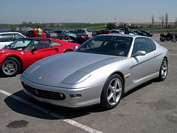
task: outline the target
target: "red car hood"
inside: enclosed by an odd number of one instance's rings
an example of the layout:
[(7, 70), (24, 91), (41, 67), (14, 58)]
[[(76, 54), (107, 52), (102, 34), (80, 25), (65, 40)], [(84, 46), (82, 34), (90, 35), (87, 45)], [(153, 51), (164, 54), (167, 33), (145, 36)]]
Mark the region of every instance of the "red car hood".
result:
[(50, 38), (50, 40), (60, 43), (63, 45), (75, 45), (80, 46), (80, 44), (76, 43), (74, 43), (66, 41), (53, 38)]
[(5, 48), (1, 49), (0, 50), (0, 54), (3, 53), (7, 52), (12, 51), (12, 50)]

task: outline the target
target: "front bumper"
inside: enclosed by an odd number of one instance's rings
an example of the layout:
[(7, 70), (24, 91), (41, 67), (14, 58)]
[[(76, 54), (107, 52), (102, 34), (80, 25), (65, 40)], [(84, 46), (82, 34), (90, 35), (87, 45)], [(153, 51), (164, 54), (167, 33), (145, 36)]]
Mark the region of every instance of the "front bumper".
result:
[[(68, 107), (72, 108), (83, 107), (92, 105), (100, 103), (100, 98), (103, 86), (104, 85), (98, 85), (90, 87), (76, 89), (72, 88), (63, 88), (52, 86), (43, 85), (32, 82), (28, 80), (21, 76), (21, 81), (23, 88), (24, 92), (28, 95), (37, 100), (41, 102), (47, 103), (59, 106)], [(34, 91), (29, 91), (29, 90), (26, 86), (30, 87)], [(62, 99), (60, 94), (63, 94), (64, 98), (63, 97)]]

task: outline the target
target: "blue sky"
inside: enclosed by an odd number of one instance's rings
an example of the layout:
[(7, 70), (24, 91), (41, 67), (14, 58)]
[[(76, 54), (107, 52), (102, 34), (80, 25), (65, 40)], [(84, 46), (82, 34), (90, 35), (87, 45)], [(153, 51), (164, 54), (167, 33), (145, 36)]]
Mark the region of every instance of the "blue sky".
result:
[(72, 22), (82, 22), (91, 23), (114, 22), (151, 22), (152, 16), (154, 16), (154, 21), (158, 22), (160, 21), (159, 17), (164, 16), (167, 12), (168, 16), (168, 22), (174, 22), (177, 17), (177, 0), (0, 0), (0, 23), (17, 24), (24, 22), (41, 23), (49, 23)]

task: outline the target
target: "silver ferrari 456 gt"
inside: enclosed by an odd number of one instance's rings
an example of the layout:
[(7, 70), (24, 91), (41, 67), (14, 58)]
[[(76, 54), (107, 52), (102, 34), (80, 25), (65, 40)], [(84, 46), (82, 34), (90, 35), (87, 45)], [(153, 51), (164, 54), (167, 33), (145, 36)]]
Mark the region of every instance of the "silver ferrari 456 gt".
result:
[(150, 80), (155, 79), (162, 81), (167, 77), (169, 54), (167, 49), (148, 37), (131, 35), (111, 34), (104, 34), (93, 37), (85, 42), (73, 52), (70, 52), (58, 55), (51, 56), (40, 60), (33, 64), (22, 73), (21, 77), (20, 77), (24, 92), (33, 98), (39, 101), (60, 106), (75, 108), (99, 104), (106, 109), (110, 109), (116, 107), (125, 93), (139, 85)]

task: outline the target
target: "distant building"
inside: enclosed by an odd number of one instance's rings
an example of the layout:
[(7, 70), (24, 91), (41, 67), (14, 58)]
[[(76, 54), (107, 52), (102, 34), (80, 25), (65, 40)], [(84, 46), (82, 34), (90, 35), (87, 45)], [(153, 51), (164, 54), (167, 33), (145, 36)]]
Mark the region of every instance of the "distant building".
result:
[(19, 27), (15, 29), (16, 31), (21, 32), (26, 32), (30, 30), (32, 30), (32, 28), (30, 27)]

